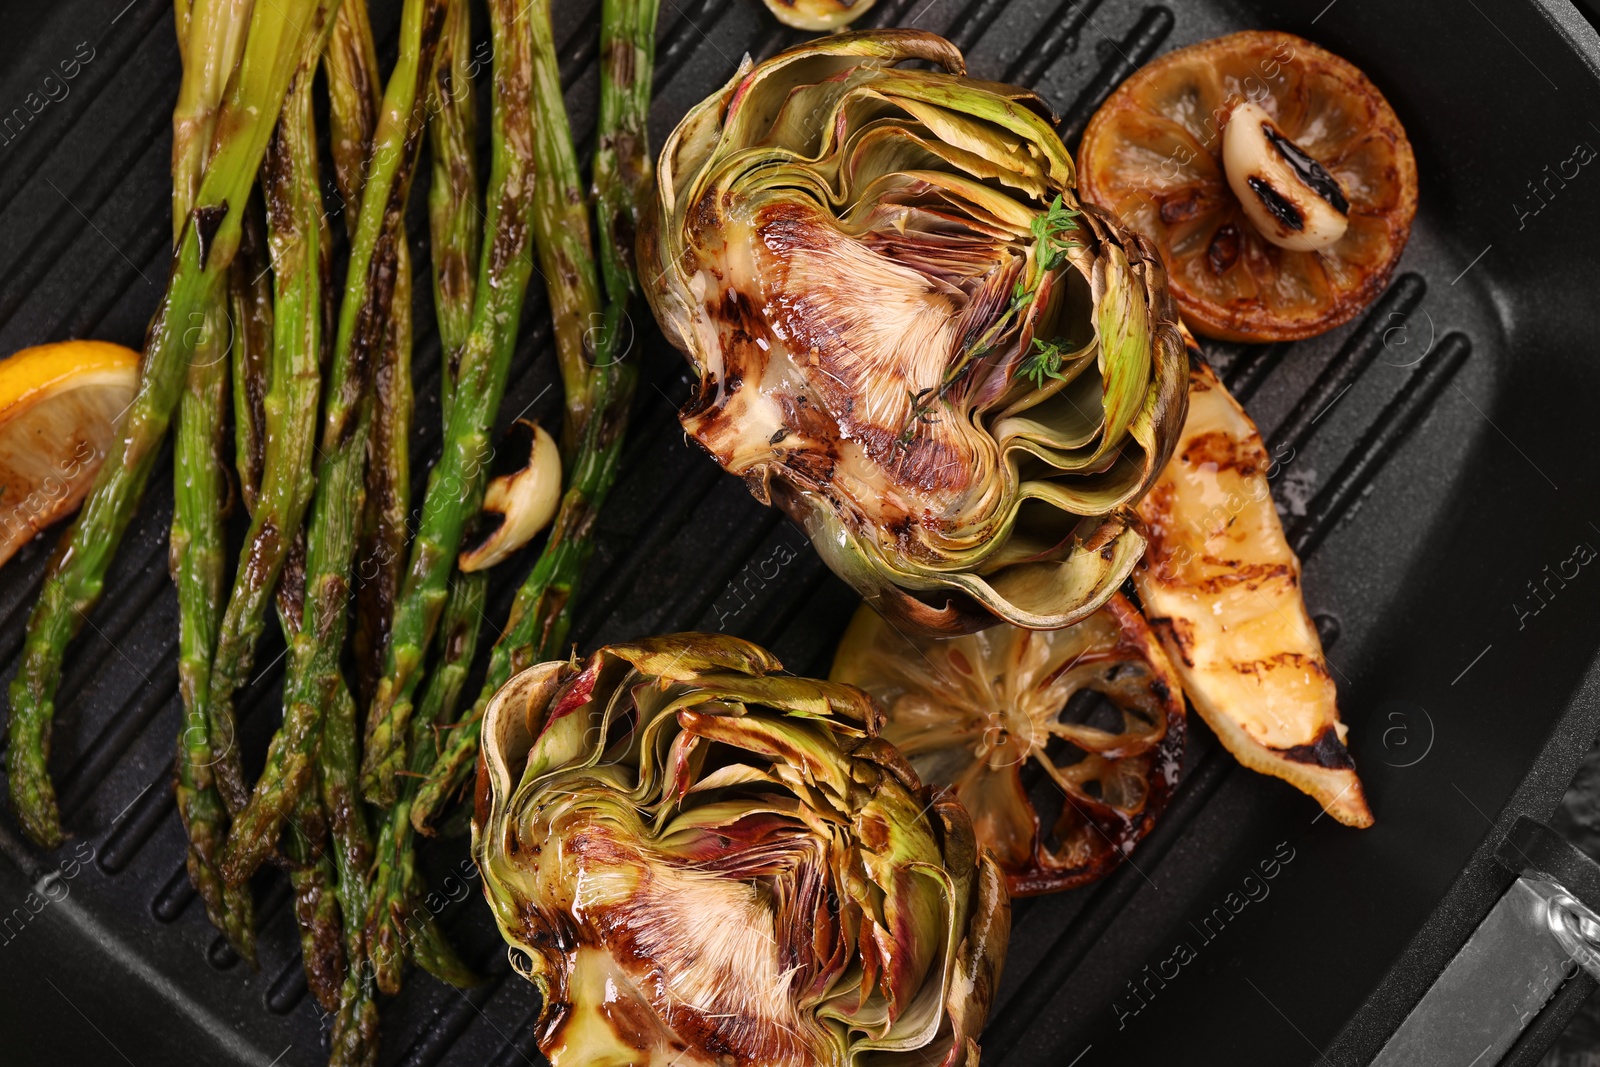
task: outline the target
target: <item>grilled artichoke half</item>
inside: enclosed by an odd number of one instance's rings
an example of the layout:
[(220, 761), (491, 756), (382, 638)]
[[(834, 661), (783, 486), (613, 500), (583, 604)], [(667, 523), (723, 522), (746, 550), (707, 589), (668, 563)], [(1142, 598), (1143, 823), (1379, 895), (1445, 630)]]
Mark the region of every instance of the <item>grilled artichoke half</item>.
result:
[(882, 701), (888, 711), (883, 737), (896, 744), (924, 780), (951, 787), (972, 816), (980, 843), (998, 858), (1014, 896), (1074, 888), (1111, 872), (1155, 824), (1179, 778), (1187, 731), (1179, 679), (1150, 628), (1126, 597), (1117, 594), (1089, 618), (1064, 629), (1039, 632), (1004, 625), (948, 640), (910, 639), (865, 607), (858, 611), (838, 649), (831, 674), (834, 681), (857, 685)]
[[(654, 217), (641, 231), (641, 260), (655, 317), (698, 371), (699, 389), (679, 415), (686, 430), (764, 503), (776, 503), (802, 524), (830, 567), (896, 622), (944, 634), (968, 632), (1000, 619), (1029, 628), (1061, 628), (1091, 614), (1128, 575), (1144, 546), (1128, 514), (1165, 462), (1184, 416), (1186, 367), (1160, 258), (1147, 241), (1074, 199), (1072, 162), (1034, 95), (1018, 88), (967, 79), (959, 50), (936, 35), (902, 30), (836, 35), (742, 68), (724, 89), (692, 110), (663, 147)], [(930, 60), (945, 71), (898, 68), (906, 60)]]
[(979, 1036), (1002, 961), (1009, 930), (1009, 900), (996, 862), (978, 849), (970, 819), (952, 794), (927, 790), (896, 750), (877, 737), (883, 710), (851, 686), (781, 675), (779, 661), (754, 645), (721, 635), (686, 634), (603, 648), (584, 664), (544, 663), (515, 677), (487, 709), (472, 839), (485, 890), (518, 971), (537, 985), (543, 998), (539, 1044), (554, 1067), (582, 1065), (977, 1065)]

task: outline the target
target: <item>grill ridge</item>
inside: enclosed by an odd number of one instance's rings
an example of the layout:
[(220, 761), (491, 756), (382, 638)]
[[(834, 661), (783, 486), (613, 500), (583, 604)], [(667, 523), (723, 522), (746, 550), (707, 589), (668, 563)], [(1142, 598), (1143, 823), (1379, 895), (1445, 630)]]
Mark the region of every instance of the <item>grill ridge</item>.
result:
[(1426, 357), (1307, 509), (1307, 513), (1290, 532), (1290, 544), (1302, 556), (1313, 551), (1355, 502), (1404, 439), (1432, 409), (1434, 401), (1471, 354), (1471, 342), (1461, 331), (1445, 335), (1436, 349)]
[(177, 695), (178, 685), (175, 650), (176, 640), (166, 642), (149, 683), (134, 690), (102, 731), (87, 747), (80, 759), (59, 779), (61, 812), (64, 820), (70, 820), (105, 780), (110, 771), (130, 749), (133, 741)]
[(1314, 425), (1366, 370), (1384, 347), (1389, 322), (1397, 316), (1403, 320), (1419, 305), (1426, 293), (1426, 284), (1419, 275), (1409, 272), (1400, 276), (1380, 298), (1284, 420), (1273, 432), (1268, 448), (1276, 455), (1285, 447), (1298, 453), (1312, 434)]
[(151, 95), (142, 106), (137, 123), (126, 140), (118, 139), (112, 143), (122, 151), (115, 151), (110, 162), (100, 159), (70, 191), (56, 197), (56, 209), (39, 229), (29, 255), (16, 261), (0, 280), (0, 325), (8, 322), (26, 298), (90, 223), (91, 219), (117, 190), (123, 178), (155, 143), (175, 105), (175, 95), (164, 88)]
[(1063, 0), (1062, 4), (1047, 19), (1033, 40), (1025, 46), (1009, 67), (1003, 80), (1010, 83), (1031, 86), (1058, 60), (1069, 44), (1082, 30), (1100, 4), (1100, 0)]
[[(83, 71), (93, 79), (73, 86), (76, 93), (65, 98), (79, 101), (66, 111), (64, 122), (55, 138), (34, 137), (16, 153), (9, 155), (0, 171), (0, 203), (10, 204), (22, 189), (39, 171), (44, 161), (91, 107), (106, 87), (112, 83), (130, 59), (143, 50), (152, 30), (167, 18), (164, 5), (146, 5), (139, 12), (130, 32), (116, 36), (115, 46), (107, 45), (106, 55), (115, 61), (108, 64), (90, 63)], [(97, 50), (105, 38), (94, 44)]]
[(1070, 146), (1076, 143), (1092, 115), (1119, 84), (1151, 58), (1170, 33), (1175, 22), (1172, 12), (1164, 6), (1154, 6), (1146, 9), (1124, 38), (1112, 46), (1116, 54), (1089, 83), (1064, 113), (1059, 129), (1063, 140)]

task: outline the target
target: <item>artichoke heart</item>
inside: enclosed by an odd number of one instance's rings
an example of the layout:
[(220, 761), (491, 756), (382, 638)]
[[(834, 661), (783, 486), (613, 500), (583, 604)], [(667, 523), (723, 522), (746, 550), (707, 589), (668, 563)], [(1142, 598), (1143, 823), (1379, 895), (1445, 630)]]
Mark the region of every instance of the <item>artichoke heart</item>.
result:
[(1009, 934), (1009, 900), (998, 864), (979, 848), (971, 821), (953, 794), (926, 789), (898, 752), (878, 737), (883, 709), (852, 686), (782, 675), (777, 660), (750, 643), (721, 635), (683, 634), (602, 648), (586, 662), (538, 664), (508, 682), (486, 710), (473, 831), (474, 856), (514, 966), (538, 987), (542, 1000), (539, 1046), (554, 1067), (597, 1065), (842, 1067), (882, 1053), (909, 1062), (977, 1066), (981, 1031)]
[[(692, 110), (665, 146), (658, 174), (658, 203), (640, 238), (648, 295), (659, 322), (698, 371), (699, 389), (679, 416), (688, 432), (763, 502), (780, 506), (803, 525), (827, 563), (884, 614), (926, 632), (956, 634), (1001, 621), (1036, 629), (1066, 626), (1094, 612), (1126, 577), (1144, 547), (1129, 514), (1165, 462), (1185, 412), (1183, 351), (1160, 260), (1148, 242), (1075, 199), (1072, 162), (1034, 96), (1020, 89), (967, 79), (959, 51), (936, 35), (906, 30), (836, 35), (744, 67), (722, 91)], [(937, 63), (944, 71), (899, 68), (913, 59)]]

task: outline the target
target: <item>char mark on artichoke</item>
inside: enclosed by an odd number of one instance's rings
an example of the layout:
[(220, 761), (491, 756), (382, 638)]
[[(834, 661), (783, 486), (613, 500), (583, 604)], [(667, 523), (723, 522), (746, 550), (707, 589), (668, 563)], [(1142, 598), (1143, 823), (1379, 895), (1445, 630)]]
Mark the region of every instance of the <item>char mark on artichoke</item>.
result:
[(771, 655), (746, 642), (718, 635), (686, 634), (603, 648), (585, 663), (542, 663), (511, 680), (486, 712), (473, 848), (489, 902), (518, 968), (543, 994), (540, 1046), (555, 1067), (602, 1063), (838, 1067), (864, 1060), (977, 1066), (977, 1045), (1009, 931), (1009, 903), (999, 866), (978, 847), (971, 821), (950, 792), (926, 789), (896, 750), (878, 737), (883, 709), (852, 686), (786, 676)]
[[(698, 371), (699, 390), (680, 414), (685, 428), (719, 463), (802, 524), (829, 565), (884, 613), (928, 632), (960, 633), (1002, 620), (1030, 628), (1064, 627), (1091, 614), (1128, 575), (1143, 546), (1127, 517), (1164, 463), (1183, 419), (1186, 369), (1161, 261), (1149, 243), (1075, 199), (1072, 162), (1032, 93), (966, 78), (959, 51), (936, 36), (913, 30), (836, 35), (742, 69), (723, 90), (693, 110), (663, 148), (654, 215), (640, 235), (648, 295), (659, 322)], [(931, 60), (944, 70), (904, 69), (910, 59)]]

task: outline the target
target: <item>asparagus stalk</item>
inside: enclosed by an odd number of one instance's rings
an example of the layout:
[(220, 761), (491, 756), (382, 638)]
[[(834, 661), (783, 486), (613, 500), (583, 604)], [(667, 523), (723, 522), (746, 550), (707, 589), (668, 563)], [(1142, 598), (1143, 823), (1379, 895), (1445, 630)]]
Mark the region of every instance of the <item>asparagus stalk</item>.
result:
[[(571, 454), (594, 403), (591, 387), (592, 369), (584, 340), (600, 318), (600, 299), (587, 206), (562, 93), (551, 24), (549, 0), (533, 0), (535, 45), (534, 109), (539, 118), (536, 151), (539, 173), (536, 185), (535, 235), (552, 318), (558, 365), (563, 383), (567, 416), (563, 432), (564, 451)], [(602, 9), (602, 79), (616, 77), (618, 64), (606, 51), (617, 13)], [(607, 138), (614, 132), (605, 126), (607, 116), (602, 112), (597, 143), (599, 150), (614, 151)]]
[(223, 932), (240, 956), (254, 963), (253, 908), (248, 886), (227, 887), (218, 876), (215, 864), (227, 814), (211, 768), (213, 732), (204, 710), (210, 662), (216, 642), (224, 585), (225, 534), (222, 511), (225, 471), (222, 450), (228, 386), (228, 321), (220, 299), (203, 314), (206, 338), (196, 346), (176, 418), (174, 455), (175, 496), (169, 548), (169, 569), (177, 586), (179, 610), (179, 689), (186, 709), (175, 782), (179, 809), (189, 835), (188, 870), (214, 924)]
[(374, 1064), (378, 1046), (378, 1019), (373, 981), (367, 961), (361, 918), (367, 913), (372, 847), (370, 833), (357, 789), (358, 770), (356, 708), (343, 679), (335, 679), (331, 703), (324, 716), (318, 772), (321, 776), (322, 805), (329, 815), (334, 867), (337, 874), (336, 895), (342, 917), (346, 967), (339, 995), (339, 1008), (333, 1029), (330, 1067)]
[[(341, 989), (346, 971), (346, 960), (339, 912), (337, 871), (329, 852), (327, 823), (319, 788), (308, 788), (301, 793), (291, 820), (286, 849), (294, 893), (294, 906), (308, 988), (325, 1011), (332, 1013), (339, 1010)], [(320, 786), (320, 778), (314, 777), (314, 785)]]
[(235, 463), (242, 498), (248, 513), (254, 514), (261, 479), (266, 440), (265, 417), (265, 398), (271, 379), (271, 362), (273, 351), (273, 286), (262, 201), (252, 195), (243, 224), (240, 249), (230, 269), (230, 315), (234, 324), (232, 355), (233, 404), (235, 415)]
[[(475, 100), (467, 55), (471, 40), (469, 7), (455, 4), (443, 35), (430, 108), (433, 170), (429, 198), (435, 302), (443, 359), (441, 371), (441, 409), (444, 426), (449, 426), (462, 350), (471, 332), (477, 279), (473, 267), (481, 247), (475, 153)], [(461, 966), (424, 907), (416, 906), (414, 851), (408, 808), (416, 786), (411, 778), (400, 782), (398, 801), (385, 813), (376, 848), (377, 865), (365, 925), (365, 936), (377, 984), (385, 993), (397, 994), (407, 953), (431, 973), (459, 985), (476, 978)], [(453, 717), (465, 677), (474, 657), (487, 587), (487, 573), (458, 575), (451, 587), (435, 644), (439, 658), (413, 723), (413, 734)], [(411, 770), (425, 770), (427, 747), (413, 736)]]
[(402, 781), (397, 801), (386, 814), (378, 836), (373, 892), (366, 920), (366, 938), (379, 988), (391, 995), (399, 992), (403, 963), (407, 950), (430, 973), (452, 984), (471, 985), (478, 979), (455, 959), (441, 935), (433, 945), (421, 942), (422, 924), (432, 916), (416, 902), (420, 895), (415, 867), (415, 833), (409, 817), (419, 775), (430, 767), (435, 750), (432, 734), (436, 728), (451, 721), (476, 649), (486, 590), (481, 574), (460, 575), (452, 588), (440, 630), (440, 662), (430, 676), (411, 728), (409, 769), (413, 773)]
[(224, 611), (208, 684), (199, 705), (212, 728), (212, 753), (219, 787), (231, 811), (240, 811), (249, 798), (236, 739), (235, 694), (248, 678), (270, 600), (301, 527), (314, 488), (311, 473), (323, 344), (323, 267), (327, 242), (318, 172), (312, 90), (318, 51), (307, 51), (296, 73), (264, 166), (264, 197), (268, 206), (275, 303), (272, 364), (262, 405), (263, 452), (258, 497), (240, 554), (236, 576)]
[(147, 337), (139, 387), (86, 500), (53, 557), (39, 599), (31, 615), (19, 670), (11, 685), (7, 764), (11, 801), (25, 833), (40, 846), (55, 847), (61, 840), (58, 808), (46, 765), (54, 700), (66, 647), (98, 600), (109, 563), (142, 494), (184, 382), (187, 363), (199, 339), (197, 332), (238, 247), (242, 210), (307, 33), (315, 24), (317, 0), (281, 0), (253, 6), (244, 54), (216, 126), (226, 134), (217, 141), (175, 253), (167, 290)]
[(359, 227), (360, 205), (383, 99), (378, 73), (378, 65), (366, 0), (349, 0), (341, 5), (324, 53), (329, 97), (330, 143), (336, 189), (342, 203), (342, 211), (351, 240), (355, 241)]
[[(530, 214), (541, 195), (543, 177), (533, 177), (535, 159), (546, 133), (533, 128), (527, 104), (530, 71), (537, 71), (538, 61), (530, 56), (523, 12), (538, 9), (532, 13), (534, 48), (539, 49), (539, 23), (544, 21), (551, 77), (557, 77), (548, 30), (548, 9), (540, 3), (523, 6), (511, 0), (490, 3), (491, 30), (495, 47), (493, 148), (484, 240), (470, 330), (457, 360), (456, 377), (441, 457), (430, 474), (421, 518), (394, 619), (384, 674), (369, 712), (362, 778), (363, 792), (369, 801), (389, 806), (397, 799), (397, 773), (404, 767), (413, 702), (423, 655), (437, 626), (466, 523), (481, 507), (490, 452), (489, 437), (504, 391), (527, 282), (533, 265), (528, 253)], [(569, 143), (557, 82), (555, 96), (563, 135)], [(586, 227), (580, 195), (575, 211)]]
[[(595, 167), (597, 213), (602, 231), (600, 261), (609, 303), (596, 341), (593, 368), (585, 368), (582, 393), (567, 395), (569, 434), (579, 440), (575, 454), (570, 454), (567, 488), (542, 554), (516, 595), (506, 630), (494, 646), (484, 684), (469, 716), (454, 730), (423, 779), (409, 813), (415, 830), (426, 832), (475, 767), (482, 715), (493, 695), (513, 674), (540, 659), (559, 656), (570, 626), (572, 600), (592, 551), (592, 526), (615, 479), (637, 374), (624, 346), (630, 339), (628, 308), (637, 302), (638, 286), (633, 251), (639, 205), (653, 173), (647, 131), (658, 0), (605, 0), (602, 12), (602, 58), (601, 103)], [(551, 247), (546, 231), (561, 224), (561, 213), (540, 211), (538, 237), (541, 250)], [(581, 286), (572, 286), (567, 305), (583, 309)], [(556, 335), (565, 373), (575, 354), (561, 349), (562, 333)], [(546, 272), (547, 285), (561, 287), (563, 274)], [(541, 172), (554, 170), (540, 153)]]
[[(198, 315), (200, 326), (178, 404), (174, 454), (175, 497), (169, 549), (169, 569), (177, 586), (180, 616), (179, 665), (180, 691), (186, 709), (174, 768), (177, 804), (190, 841), (185, 864), (210, 918), (242, 957), (254, 962), (253, 902), (247, 887), (227, 887), (216, 868), (227, 816), (211, 771), (209, 724), (202, 707), (216, 634), (223, 576), (223, 472), (221, 452), (227, 390), (229, 333), (223, 293), (219, 290)], [(184, 71), (174, 118), (172, 213), (175, 244), (180, 239), (201, 181), (226, 83), (239, 59), (246, 24), (238, 5), (224, 0), (203, 0), (178, 18), (179, 45)]]
[[(279, 327), (270, 384), (263, 404), (267, 450), (261, 506), (253, 510), (234, 594), (255, 626), (240, 628), (238, 671), (229, 681), (243, 683), (265, 610), (264, 595), (276, 583), (279, 587), (279, 617), (285, 640), (291, 647), (302, 620), (304, 571), (287, 572), (296, 547), (303, 551), (303, 521), (314, 488), (311, 473), (321, 358), (329, 340), (325, 312), (330, 269), (330, 243), (322, 204), (311, 91), (317, 57), (312, 56), (297, 75), (263, 174), (271, 210)], [(313, 774), (297, 799), (286, 848), (308, 989), (327, 1011), (337, 1011), (346, 961), (335, 889), (336, 871), (327, 850), (327, 820)], [(226, 705), (232, 722), (231, 684)], [(339, 10), (357, 6), (354, 0)]]
[(448, 425), (462, 349), (471, 331), (476, 277), (475, 268), (481, 248), (481, 213), (476, 148), (477, 114), (470, 53), (471, 39), (470, 7), (464, 3), (455, 4), (443, 34), (430, 103), (432, 159), (429, 208), (435, 306), (444, 363), (441, 373), (441, 404), (444, 424)]
[[(374, 413), (366, 469), (367, 490), (356, 560), (356, 628), (352, 645), (359, 692), (369, 699), (378, 673), (404, 553), (410, 502), (409, 441), (412, 411), (410, 367), (412, 339), (411, 269), (409, 248), (403, 241), (397, 246), (396, 273), (391, 308), (375, 375)], [(336, 187), (343, 204), (352, 241), (356, 236), (361, 198), (381, 103), (376, 52), (366, 6), (352, 2), (343, 7), (327, 51), (332, 150)]]
[[(318, 476), (307, 539), (305, 602), (301, 629), (292, 642), (285, 684), (283, 726), (270, 744), (266, 765), (248, 804), (237, 816), (223, 862), (224, 875), (235, 885), (248, 878), (273, 848), (284, 819), (309, 779), (321, 715), (351, 701), (339, 666), (346, 630), (351, 571), (364, 496), (362, 475), (373, 414), (372, 379), (393, 292), (399, 244), (404, 241), (404, 210), (425, 119), (425, 87), (431, 74), (445, 0), (407, 0), (403, 9), (398, 62), (386, 89), (354, 239), (325, 400)], [(341, 813), (329, 807), (337, 842)]]
[[(355, 619), (352, 649), (358, 694), (369, 704), (380, 674), (405, 557), (411, 502), (411, 481), (409, 447), (413, 412), (411, 365), (413, 338), (412, 273), (409, 246), (403, 241), (397, 245), (394, 291), (381, 354), (375, 371), (374, 412), (366, 469), (366, 502), (357, 557)], [(453, 0), (459, 7), (465, 0)]]
[(211, 148), (216, 121), (228, 79), (237, 64), (243, 49), (250, 8), (250, 0), (202, 0), (175, 10), (179, 48), (184, 70), (173, 118), (173, 144), (171, 166), (173, 181), (172, 207), (174, 236), (177, 240), (194, 205)]

